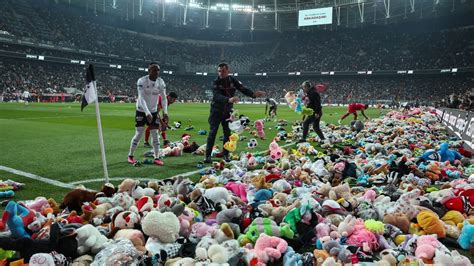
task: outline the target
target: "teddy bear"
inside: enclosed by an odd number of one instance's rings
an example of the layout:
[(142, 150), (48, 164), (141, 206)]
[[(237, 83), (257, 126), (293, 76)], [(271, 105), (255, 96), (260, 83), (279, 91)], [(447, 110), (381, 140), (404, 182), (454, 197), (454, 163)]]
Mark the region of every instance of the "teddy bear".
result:
[(356, 202), (357, 203), (355, 199), (352, 195), (350, 187), (348, 183), (345, 183), (334, 187), (329, 191), (328, 195), (330, 199), (338, 201), (337, 200), (341, 198), (342, 198), (349, 202), (352, 206), (356, 206)]
[(278, 224), (282, 222), (287, 213), (291, 210), (295, 208), (299, 208), (301, 205), (301, 200), (297, 200), (292, 203), (292, 204), (288, 206), (284, 205), (280, 206), (276, 206), (270, 203), (266, 203), (262, 204), (259, 205), (258, 208), (264, 216), (269, 218), (273, 220)]
[(170, 258), (174, 258), (178, 255), (178, 251), (182, 245), (184, 240), (177, 241), (179, 237), (180, 225), (178, 217), (174, 214), (170, 212), (166, 212), (162, 213), (158, 211), (154, 210), (151, 211), (142, 218), (141, 224), (143, 233), (148, 236), (145, 246), (146, 250), (152, 254), (158, 261), (163, 262)]
[(222, 210), (217, 214), (216, 219), (218, 224), (221, 225), (225, 223), (229, 224), (231, 227), (234, 234), (238, 235), (240, 232), (239, 224), (240, 224), (242, 214), (242, 210), (238, 208), (231, 208)]
[(436, 237), (436, 235), (424, 235), (417, 238), (417, 246), (415, 252), (416, 257), (424, 259), (431, 259), (433, 258), (435, 254), (435, 250), (439, 247), (440, 244)]
[(125, 192), (127, 193), (135, 199), (138, 199), (144, 196), (146, 196), (153, 197), (155, 193), (155, 190), (151, 188), (143, 188), (139, 186), (140, 181), (127, 178), (122, 181), (118, 188), (118, 192)]
[(222, 264), (227, 262), (230, 258), (226, 248), (218, 243), (215, 239), (214, 239), (207, 236), (202, 238), (197, 245), (195, 253), (196, 255), (196, 259), (198, 262), (213, 263)]
[(351, 257), (352, 253), (348, 250), (342, 246), (335, 240), (330, 240), (322, 244), (324, 250), (331, 256), (341, 262), (346, 264), (351, 262)]
[(245, 203), (249, 202), (248, 201), (247, 196), (247, 188), (246, 184), (238, 182), (227, 182), (224, 187), (235, 194), (238, 197)]
[(389, 224), (395, 226), (405, 233), (408, 233), (410, 225), (410, 222), (407, 216), (403, 213), (388, 213), (390, 214), (385, 214), (383, 217), (383, 221), (385, 224)]
[(86, 224), (76, 230), (76, 237), (78, 246), (77, 251), (79, 255), (83, 255), (90, 252), (92, 254), (96, 254), (110, 241), (105, 236), (101, 234), (97, 228), (90, 224)]

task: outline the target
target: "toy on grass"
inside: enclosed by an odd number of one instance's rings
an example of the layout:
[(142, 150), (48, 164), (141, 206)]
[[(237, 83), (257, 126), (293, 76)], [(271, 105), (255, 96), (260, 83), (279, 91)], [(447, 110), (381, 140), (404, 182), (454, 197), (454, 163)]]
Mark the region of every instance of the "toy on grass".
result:
[(250, 123), (250, 121), (247, 116), (240, 115), (240, 116), (237, 120), (229, 122), (229, 129), (232, 131), (238, 133), (236, 134), (241, 134), (244, 130), (246, 126)]
[(202, 129), (201, 129), (198, 131), (198, 135), (207, 135), (207, 131)]
[(255, 127), (257, 131), (257, 135), (260, 139), (264, 140), (265, 139), (264, 124), (263, 120), (257, 120), (255, 123)]
[(250, 139), (247, 145), (247, 146), (249, 149), (253, 149), (257, 147), (258, 145), (258, 143), (256, 139), (255, 138), (251, 138), (253, 139)]
[(463, 226), (458, 242), (461, 247), (462, 248), (466, 250), (473, 249), (474, 243), (474, 224), (469, 223), (468, 221), (464, 221)]
[(270, 143), (269, 147), (270, 155), (271, 159), (276, 160), (280, 159), (282, 156), (282, 151), (280, 147), (276, 141), (274, 140)]
[(438, 161), (443, 162), (448, 161), (452, 163), (456, 160), (458, 160), (462, 159), (462, 157), (460, 153), (454, 150), (449, 150), (449, 146), (448, 143), (441, 143), (439, 151), (434, 150), (430, 150), (424, 153), (420, 158), (424, 160)]
[(235, 151), (237, 146), (237, 142), (239, 138), (238, 134), (234, 133), (229, 137), (229, 139), (224, 145), (224, 149), (231, 152)]

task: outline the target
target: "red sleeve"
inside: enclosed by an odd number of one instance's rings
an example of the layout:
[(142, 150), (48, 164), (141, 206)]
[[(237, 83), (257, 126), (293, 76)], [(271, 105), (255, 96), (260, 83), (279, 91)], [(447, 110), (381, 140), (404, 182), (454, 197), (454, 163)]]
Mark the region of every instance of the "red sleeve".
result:
[(365, 105), (360, 103), (357, 103), (356, 106), (357, 108), (355, 109), (360, 110), (364, 109)]

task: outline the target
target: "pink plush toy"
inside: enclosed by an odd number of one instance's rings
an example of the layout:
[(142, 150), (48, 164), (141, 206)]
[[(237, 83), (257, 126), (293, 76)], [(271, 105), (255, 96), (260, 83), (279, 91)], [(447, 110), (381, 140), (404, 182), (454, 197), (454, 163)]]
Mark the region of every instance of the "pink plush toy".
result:
[(282, 153), (281, 149), (278, 144), (274, 139), (270, 144), (269, 147), (270, 152), (270, 156), (273, 160), (277, 160), (281, 158), (282, 157)]
[(191, 232), (191, 226), (195, 217), (193, 210), (187, 207), (186, 207), (183, 212), (178, 218), (180, 222), (180, 235), (183, 236), (188, 237)]
[(232, 182), (228, 182), (225, 186), (225, 188), (232, 192), (237, 196), (242, 199), (242, 201), (246, 203), (248, 202), (247, 197), (247, 192), (246, 185), (242, 183)]
[(48, 205), (48, 200), (44, 197), (36, 197), (34, 201), (26, 202), (25, 205), (28, 208), (37, 212), (41, 212), (44, 206)]
[(194, 223), (191, 228), (192, 228), (191, 232), (191, 236), (196, 238), (199, 239), (204, 238), (202, 237), (207, 236), (212, 237), (215, 231), (215, 228), (203, 222), (197, 222), (199, 223)]
[(363, 197), (364, 197), (364, 199), (368, 201), (373, 203), (375, 200), (377, 196), (376, 192), (373, 190), (371, 189), (366, 191)]
[(262, 139), (263, 140), (265, 139), (264, 124), (263, 120), (257, 120), (255, 123), (255, 129), (256, 127), (258, 137)]
[(415, 253), (416, 257), (426, 259), (431, 259), (434, 257), (435, 253), (437, 247), (439, 247), (439, 242), (436, 237), (436, 235), (424, 235), (417, 238), (417, 247), (415, 251)]
[(362, 248), (364, 252), (371, 252), (376, 251), (379, 247), (378, 239), (377, 238), (375, 234), (365, 228), (365, 225), (363, 220), (359, 219), (358, 218), (354, 226), (354, 230), (347, 240), (346, 244), (357, 246)]
[(288, 247), (288, 245), (286, 241), (278, 237), (269, 236), (263, 233), (261, 234), (256, 242), (254, 249), (258, 260), (257, 266), (265, 266), (268, 262), (272, 262), (279, 259), (283, 253), (285, 253)]

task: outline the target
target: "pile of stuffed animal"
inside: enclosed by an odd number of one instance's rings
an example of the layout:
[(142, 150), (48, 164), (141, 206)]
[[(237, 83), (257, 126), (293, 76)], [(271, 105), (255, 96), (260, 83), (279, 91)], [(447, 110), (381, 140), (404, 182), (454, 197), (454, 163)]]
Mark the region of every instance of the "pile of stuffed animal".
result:
[(471, 265), (474, 248), (474, 160), (469, 152), (461, 148), (463, 143), (448, 135), (433, 113), (428, 110), (415, 109), (406, 113), (394, 112), (365, 123), (362, 129), (330, 125), (322, 126), (328, 139), (319, 144), (302, 143), (284, 150), (275, 139), (270, 145), (268, 153), (263, 155), (243, 154), (230, 163), (220, 162), (205, 170), (197, 183), (182, 177), (142, 183), (126, 178), (117, 187), (107, 183), (99, 193), (78, 188), (69, 192), (60, 205), (52, 199), (38, 198), (32, 201), (8, 203), (0, 223), (0, 245), (5, 265), (23, 265), (135, 265), (354, 265)]

